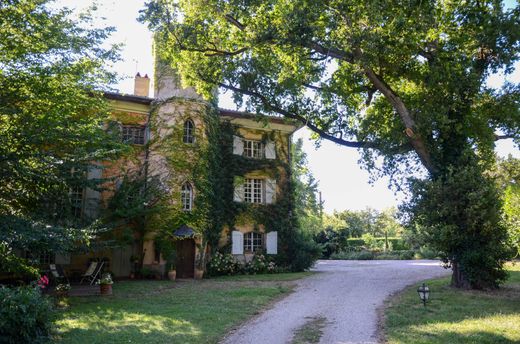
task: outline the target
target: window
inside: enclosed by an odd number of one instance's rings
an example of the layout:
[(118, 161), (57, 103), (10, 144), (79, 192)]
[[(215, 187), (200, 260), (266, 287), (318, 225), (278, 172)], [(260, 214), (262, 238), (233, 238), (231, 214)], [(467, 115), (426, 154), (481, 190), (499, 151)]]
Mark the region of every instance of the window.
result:
[(126, 125), (122, 127), (122, 136), (123, 142), (140, 145), (143, 145), (145, 142), (145, 127), (143, 126), (126, 126)]
[(83, 208), (83, 199), (84, 191), (83, 187), (80, 187), (76, 186), (71, 188), (70, 189), (69, 194), (72, 214), (77, 217), (81, 217)]
[(193, 206), (193, 191), (192, 187), (190, 183), (187, 182), (182, 185), (181, 195), (182, 207), (183, 211), (188, 211), (192, 210)]
[(194, 133), (195, 127), (193, 122), (190, 118), (184, 123), (183, 142), (185, 143), (192, 144), (195, 142), (195, 138)]
[(247, 157), (259, 159), (262, 159), (264, 156), (264, 148), (263, 143), (259, 141), (249, 140), (244, 140), (244, 146), (243, 155)]
[(261, 251), (263, 248), (263, 235), (260, 233), (254, 232), (244, 233), (244, 251), (247, 252), (254, 252)]
[(263, 179), (245, 179), (244, 188), (244, 201), (250, 203), (259, 203), (257, 204), (263, 203)]

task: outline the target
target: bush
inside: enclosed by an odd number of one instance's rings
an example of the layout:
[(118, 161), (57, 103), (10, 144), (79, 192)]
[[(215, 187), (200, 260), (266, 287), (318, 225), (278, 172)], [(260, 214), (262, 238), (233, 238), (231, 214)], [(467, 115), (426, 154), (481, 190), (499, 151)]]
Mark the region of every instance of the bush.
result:
[[(385, 237), (374, 237), (370, 235), (368, 237), (358, 238), (350, 238), (346, 240), (347, 247), (358, 247), (382, 249), (385, 247)], [(402, 238), (398, 237), (388, 237), (389, 251), (397, 251), (408, 250), (412, 247)], [(368, 243), (366, 240), (363, 239), (368, 239)]]
[(439, 257), (439, 253), (426, 246), (422, 246), (415, 254), (415, 258), (418, 259), (435, 259)]
[(396, 251), (394, 252), (398, 252), (400, 259), (405, 260), (410, 260), (414, 259), (414, 254), (416, 253), (412, 250), (399, 250), (401, 251)]
[(52, 307), (50, 301), (40, 293), (39, 288), (27, 287), (10, 288), (4, 287), (0, 287), (0, 343), (16, 344), (25, 343), (40, 343), (47, 342), (50, 338)]
[(364, 250), (358, 252), (354, 251), (348, 252), (350, 251), (341, 251), (337, 253), (335, 253), (331, 255), (331, 259), (346, 260), (372, 260), (375, 258), (375, 254), (373, 252)]
[(244, 273), (249, 274), (266, 273), (275, 271), (275, 266), (276, 266), (274, 262), (270, 261), (262, 254), (255, 254), (252, 260), (244, 265), (243, 268)]
[(217, 251), (212, 257), (210, 261), (208, 266), (208, 270), (209, 274), (213, 276), (224, 275), (232, 275), (240, 273), (242, 269), (240, 264), (235, 258), (232, 254), (223, 254)]

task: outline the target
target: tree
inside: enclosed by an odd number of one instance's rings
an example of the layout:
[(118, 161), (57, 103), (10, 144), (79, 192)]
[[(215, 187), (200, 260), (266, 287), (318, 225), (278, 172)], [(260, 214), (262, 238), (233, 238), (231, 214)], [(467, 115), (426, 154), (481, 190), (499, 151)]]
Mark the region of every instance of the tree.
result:
[[(470, 1), (429, 1), (279, 0), (253, 1), (151, 0), (141, 16), (156, 34), (159, 53), (178, 70), (185, 85), (193, 85), (208, 98), (216, 86), (232, 92), (236, 103), (253, 112), (282, 115), (305, 123), (319, 137), (344, 146), (362, 149), (364, 166), (375, 173), (390, 175), (393, 184), (403, 187), (407, 178), (420, 172), (425, 187), (412, 187), (416, 192), (410, 205), (420, 207), (420, 200), (436, 196), (428, 184), (451, 188), (433, 211), (449, 214), (450, 222), (443, 221), (444, 234), (456, 241), (457, 245), (440, 245), (444, 260), (454, 271), (453, 285), (477, 287), (495, 286), (506, 277), (501, 265), (506, 256), (499, 248), (490, 256), (482, 255), (489, 247), (500, 248), (503, 230), (493, 212), (500, 200), (492, 190), (493, 181), (483, 175), (482, 166), (492, 164), (494, 141), (509, 137), (520, 141), (519, 84), (506, 83), (501, 89), (492, 89), (486, 85), (487, 76), (499, 70), (510, 73), (519, 57), (520, 6), (506, 10), (498, 0)], [(476, 181), (473, 186), (487, 194), (487, 203), (477, 205), (487, 216), (482, 223), (473, 221), (470, 212), (460, 221), (451, 206), (450, 192), (461, 197), (457, 202), (469, 211), (478, 200), (460, 192), (466, 182), (461, 175)], [(438, 230), (437, 224), (424, 220), (432, 231)], [(458, 178), (460, 185), (449, 183), (452, 177)], [(479, 226), (489, 222), (489, 228), (485, 231)], [(466, 174), (465, 165), (470, 165), (471, 175)], [(466, 240), (472, 240), (475, 245), (465, 245)], [(476, 263), (481, 269), (472, 269)]]
[(302, 230), (314, 235), (322, 230), (323, 224), (323, 205), (320, 201), (317, 196), (319, 192), (318, 187), (318, 183), (312, 174), (308, 167), (306, 154), (303, 150), (303, 141), (301, 138), (292, 145), (291, 159), (292, 165), (292, 175), (294, 182), (294, 188), (295, 198), (294, 196), (296, 216), (299, 220)]
[(503, 190), (504, 206), (503, 219), (509, 234), (510, 244), (516, 258), (520, 253), (520, 159), (516, 159), (509, 155), (507, 159), (500, 159), (493, 174), (497, 175), (498, 189)]
[(90, 24), (90, 13), (85, 13), (77, 19), (71, 18), (71, 11), (64, 9), (51, 9), (49, 0), (9, 0), (0, 3), (0, 181), (0, 211), (2, 260), (13, 256), (14, 249), (27, 250), (37, 253), (45, 250), (62, 251), (69, 249), (73, 243), (88, 241), (97, 226), (93, 219), (79, 218), (74, 212), (75, 201), (70, 197), (72, 189), (90, 188), (100, 190), (101, 178), (86, 179), (93, 162), (113, 159), (124, 149), (118, 137), (105, 130), (103, 124), (108, 122), (108, 106), (101, 92), (115, 77), (105, 70), (106, 63), (117, 60), (117, 50), (101, 48), (101, 44), (113, 29), (87, 29)]

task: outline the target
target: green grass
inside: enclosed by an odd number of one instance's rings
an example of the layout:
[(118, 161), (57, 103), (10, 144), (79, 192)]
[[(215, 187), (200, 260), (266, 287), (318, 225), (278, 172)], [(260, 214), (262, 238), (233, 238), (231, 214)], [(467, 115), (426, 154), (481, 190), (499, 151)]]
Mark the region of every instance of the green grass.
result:
[(322, 317), (309, 318), (309, 320), (304, 325), (295, 331), (291, 344), (314, 344), (319, 343), (321, 337), (323, 333), (322, 329), (326, 324), (326, 318)]
[(388, 302), (385, 317), (386, 340), (390, 343), (416, 344), (429, 343), (472, 343), (479, 344), (520, 343), (520, 264), (507, 266), (511, 277), (498, 291), (467, 291), (459, 290), (449, 287), (449, 278), (432, 280), (427, 282), (431, 290), (430, 301), (425, 309), (420, 302), (416, 291), (417, 286), (410, 287)]
[(308, 272), (298, 274), (282, 274), (243, 276), (197, 281), (172, 282), (168, 281), (130, 281), (115, 283), (113, 287), (114, 295), (109, 297), (78, 297), (68, 299), (70, 307), (59, 312), (56, 322), (57, 332), (55, 342), (60, 343), (190, 343), (215, 343), (231, 329), (262, 310), (272, 301), (291, 291), (294, 283), (290, 281), (307, 276)]

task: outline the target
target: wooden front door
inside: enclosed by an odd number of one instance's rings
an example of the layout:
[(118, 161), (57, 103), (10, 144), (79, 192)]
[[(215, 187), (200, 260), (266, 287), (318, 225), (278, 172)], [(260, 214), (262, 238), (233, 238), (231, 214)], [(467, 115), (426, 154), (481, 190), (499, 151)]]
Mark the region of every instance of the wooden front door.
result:
[(176, 264), (177, 278), (194, 278), (195, 249), (195, 243), (193, 239), (184, 239), (177, 241), (177, 258)]

